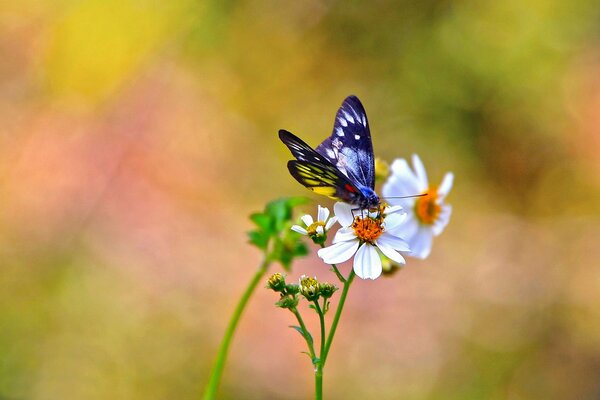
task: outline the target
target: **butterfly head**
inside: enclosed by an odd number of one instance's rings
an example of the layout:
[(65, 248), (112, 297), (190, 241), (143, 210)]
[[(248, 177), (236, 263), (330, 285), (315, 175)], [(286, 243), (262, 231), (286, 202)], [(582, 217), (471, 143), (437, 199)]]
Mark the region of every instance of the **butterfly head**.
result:
[(370, 209), (379, 207), (380, 203), (381, 203), (380, 199), (373, 189), (365, 186), (361, 186), (360, 189), (362, 195), (360, 200), (358, 206), (363, 209)]

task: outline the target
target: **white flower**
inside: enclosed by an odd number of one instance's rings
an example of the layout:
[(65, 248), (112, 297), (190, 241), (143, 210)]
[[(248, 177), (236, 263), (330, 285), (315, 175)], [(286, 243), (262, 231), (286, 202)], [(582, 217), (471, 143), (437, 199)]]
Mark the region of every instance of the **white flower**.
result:
[(334, 207), (335, 214), (342, 227), (336, 234), (332, 245), (318, 251), (318, 255), (326, 264), (335, 264), (345, 262), (355, 255), (353, 266), (354, 271), (361, 279), (376, 279), (382, 272), (382, 263), (377, 248), (387, 257), (400, 264), (404, 264), (405, 260), (398, 251), (410, 251), (407, 243), (398, 236), (392, 232), (402, 223), (406, 215), (401, 207), (389, 207), (374, 213), (370, 213), (366, 211), (360, 211), (358, 216), (353, 216), (353, 206), (338, 202)]
[[(453, 174), (448, 171), (438, 187), (429, 185), (425, 169), (420, 159), (416, 154), (412, 157), (414, 173), (405, 159), (396, 159), (391, 166), (392, 173), (383, 187), (382, 194), (386, 201), (390, 204), (402, 206), (407, 212), (407, 217), (405, 222), (393, 231), (407, 240), (411, 250), (410, 256), (423, 259), (427, 257), (431, 251), (433, 236), (439, 236), (449, 222), (452, 209), (450, 205), (444, 204), (444, 200), (452, 188), (453, 182)], [(424, 196), (399, 199), (393, 197), (412, 196), (427, 193)]]
[(326, 233), (333, 225), (337, 221), (337, 217), (333, 217), (329, 219), (330, 212), (328, 208), (318, 205), (318, 210), (317, 219), (318, 220), (314, 221), (312, 216), (307, 214), (301, 217), (301, 219), (306, 226), (306, 229), (298, 225), (294, 225), (290, 228), (295, 232), (312, 237), (323, 237)]

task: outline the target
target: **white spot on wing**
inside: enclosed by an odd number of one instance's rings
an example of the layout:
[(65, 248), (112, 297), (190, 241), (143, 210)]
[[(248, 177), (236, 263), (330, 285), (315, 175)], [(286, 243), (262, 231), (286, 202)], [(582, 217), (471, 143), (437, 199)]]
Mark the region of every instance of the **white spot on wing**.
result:
[(334, 159), (335, 159), (335, 154), (333, 150), (331, 149), (326, 149), (326, 153), (329, 158)]
[(348, 125), (347, 121), (342, 117), (338, 117), (338, 120), (340, 124), (344, 127), (347, 127)]
[(360, 135), (354, 135), (355, 139), (358, 140), (360, 139)]
[(362, 118), (362, 122), (363, 126), (367, 127), (365, 126), (367, 126), (366, 117), (363, 113)]
[(354, 118), (348, 113), (344, 110), (342, 110), (343, 113), (345, 117), (350, 123), (354, 123)]
[(345, 136), (344, 135), (344, 132), (342, 128), (341, 127), (337, 127), (336, 130), (336, 134), (341, 137)]

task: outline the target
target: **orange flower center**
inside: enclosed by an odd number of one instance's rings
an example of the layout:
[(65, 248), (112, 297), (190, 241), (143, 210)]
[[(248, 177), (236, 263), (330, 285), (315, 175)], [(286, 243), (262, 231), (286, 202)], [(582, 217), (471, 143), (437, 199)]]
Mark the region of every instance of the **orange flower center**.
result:
[(364, 217), (356, 216), (352, 225), (352, 227), (357, 237), (363, 242), (367, 242), (372, 244), (376, 239), (380, 237), (383, 232), (383, 218), (376, 218)]
[(418, 197), (415, 203), (415, 213), (421, 223), (429, 225), (433, 224), (435, 222), (441, 211), (441, 207), (438, 203), (438, 195), (436, 187), (430, 187), (425, 196)]

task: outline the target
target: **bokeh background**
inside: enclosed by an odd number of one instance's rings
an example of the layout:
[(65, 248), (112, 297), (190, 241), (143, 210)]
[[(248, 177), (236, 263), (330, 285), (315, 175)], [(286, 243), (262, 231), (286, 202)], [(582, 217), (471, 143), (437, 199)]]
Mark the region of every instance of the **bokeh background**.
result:
[[(314, 146), (330, 133), (334, 115), (345, 95), (358, 94), (367, 109), (377, 155), (388, 160), (420, 154), (434, 183), (451, 169), (457, 178), (449, 199), (455, 210), (449, 228), (435, 242), (430, 259), (413, 261), (392, 277), (354, 283), (326, 371), (324, 392), (329, 399), (596, 399), (600, 398), (600, 5), (597, 0), (418, 1), (321, 1), (76, 0), (0, 2), (0, 399), (199, 399), (229, 315), (260, 260), (259, 252), (247, 244), (248, 215), (278, 196), (311, 195), (289, 176), (285, 165), (290, 156), (275, 134), (279, 128), (290, 129)], [(294, 322), (289, 313), (274, 307), (275, 294), (259, 288), (250, 303), (233, 343), (220, 394), (221, 399), (310, 399), (314, 378), (299, 335), (287, 327)], [(304, 273), (334, 280), (314, 254), (294, 265), (291, 280)], [(330, 202), (313, 196), (305, 211)]]

